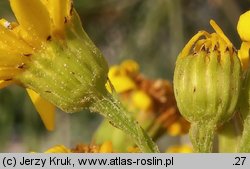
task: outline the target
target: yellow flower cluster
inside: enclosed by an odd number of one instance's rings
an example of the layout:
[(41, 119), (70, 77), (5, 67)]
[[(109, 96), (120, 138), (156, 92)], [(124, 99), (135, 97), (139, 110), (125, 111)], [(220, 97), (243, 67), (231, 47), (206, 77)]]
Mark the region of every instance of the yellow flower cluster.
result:
[[(125, 93), (130, 91), (134, 91), (131, 94), (132, 103), (134, 107), (140, 110), (146, 111), (149, 110), (152, 105), (152, 100), (148, 94), (142, 90), (138, 89), (136, 83), (134, 79), (139, 73), (139, 64), (132, 60), (126, 60), (121, 63), (121, 65), (116, 65), (111, 67), (108, 75), (111, 82), (116, 92), (120, 94), (121, 93)], [(110, 87), (108, 86), (107, 86), (109, 90), (110, 92)]]
[(155, 129), (156, 126), (152, 127), (152, 125), (157, 125), (161, 128), (168, 132), (169, 135), (175, 136), (187, 133), (189, 128), (189, 123), (180, 116), (178, 111), (173, 93), (172, 85), (168, 81), (160, 79), (154, 80), (148, 79), (143, 76), (140, 72), (140, 68), (137, 62), (133, 60), (125, 60), (119, 65), (115, 65), (111, 67), (108, 75), (112, 85), (107, 84), (108, 91), (112, 91), (112, 86), (118, 94), (122, 102), (130, 111), (135, 113), (135, 116), (139, 123), (150, 131), (149, 127), (156, 132)]

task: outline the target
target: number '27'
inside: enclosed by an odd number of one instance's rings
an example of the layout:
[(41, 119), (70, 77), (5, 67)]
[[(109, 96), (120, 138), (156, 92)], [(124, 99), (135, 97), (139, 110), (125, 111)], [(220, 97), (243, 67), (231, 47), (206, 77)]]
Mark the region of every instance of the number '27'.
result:
[(235, 161), (236, 160), (234, 164), (232, 165), (244, 165), (244, 163), (246, 159), (246, 157), (235, 157)]

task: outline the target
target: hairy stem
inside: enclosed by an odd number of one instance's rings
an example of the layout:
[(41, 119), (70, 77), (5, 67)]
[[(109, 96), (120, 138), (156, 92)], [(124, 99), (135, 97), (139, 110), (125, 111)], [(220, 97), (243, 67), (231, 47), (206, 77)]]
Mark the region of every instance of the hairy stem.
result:
[(143, 153), (154, 153), (159, 152), (158, 148), (156, 145), (138, 123), (138, 122), (131, 117), (126, 111), (119, 101), (110, 94), (107, 92), (104, 96), (102, 93), (101, 97), (96, 98), (94, 102), (90, 107), (91, 112), (92, 111), (98, 112), (100, 113), (108, 119), (112, 125), (120, 129), (131, 137)]
[(238, 152), (243, 153), (250, 153), (250, 115), (249, 115), (245, 118), (244, 123), (244, 128), (242, 136), (239, 147)]
[(213, 143), (215, 132), (215, 128), (216, 128), (214, 124), (212, 123), (194, 123), (190, 125), (192, 126), (191, 127), (189, 133), (191, 141), (193, 145), (194, 151), (200, 153), (208, 153), (212, 152), (213, 147)]

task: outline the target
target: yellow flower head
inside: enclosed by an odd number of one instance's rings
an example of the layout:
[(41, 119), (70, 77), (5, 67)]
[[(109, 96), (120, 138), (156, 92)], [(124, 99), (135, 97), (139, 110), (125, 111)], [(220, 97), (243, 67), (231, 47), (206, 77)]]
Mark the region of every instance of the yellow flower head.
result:
[(80, 20), (72, 5), (72, 0), (8, 0), (18, 23), (9, 22), (4, 19), (0, 19), (0, 89), (12, 84), (17, 84), (25, 87), (48, 130), (52, 130), (54, 127), (55, 105), (66, 112), (73, 112), (81, 110), (84, 106), (89, 104), (89, 98), (97, 88), (103, 90), (107, 77), (108, 67), (105, 60), (100, 52), (89, 38), (82, 28)]
[(240, 59), (244, 70), (246, 70), (249, 64), (249, 59), (250, 41), (250, 11), (248, 11), (246, 12), (240, 16), (238, 23), (237, 28), (238, 33), (243, 42), (242, 42), (240, 50), (238, 51), (238, 55)]
[[(71, 0), (10, 0), (10, 4), (18, 22), (19, 23), (13, 23), (9, 22), (4, 19), (0, 19), (0, 89), (14, 83), (21, 83), (15, 77), (17, 76), (25, 70), (26, 66), (32, 59), (33, 54), (43, 48), (45, 42), (54, 38), (64, 38), (64, 28), (65, 22), (70, 19), (70, 14), (73, 9)], [(40, 97), (41, 96), (29, 88), (28, 92), (48, 130), (52, 130), (54, 127), (54, 114), (55, 108), (52, 104)]]

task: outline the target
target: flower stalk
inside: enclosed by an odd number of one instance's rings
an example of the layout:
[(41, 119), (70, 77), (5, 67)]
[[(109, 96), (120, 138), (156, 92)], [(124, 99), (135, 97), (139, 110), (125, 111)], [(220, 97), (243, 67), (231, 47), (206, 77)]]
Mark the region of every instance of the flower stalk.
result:
[(117, 99), (107, 92), (106, 93), (105, 95), (101, 94), (100, 97), (97, 97), (95, 102), (90, 106), (90, 110), (96, 112), (100, 112), (105, 118), (109, 120), (112, 125), (122, 130), (129, 135), (130, 135), (136, 144), (140, 149), (142, 152), (153, 153), (159, 152), (158, 148), (152, 140), (146, 133), (138, 123), (138, 122), (131, 117), (126, 111), (124, 107), (122, 105)]
[[(241, 133), (241, 121), (239, 118), (239, 113), (236, 113), (234, 117), (229, 121), (227, 122), (222, 126), (218, 129), (218, 150), (219, 153), (225, 153), (236, 152), (238, 147)], [(229, 145), (231, 146), (228, 146)]]
[(246, 153), (250, 152), (250, 107), (249, 109), (250, 101), (249, 99), (250, 95), (250, 81), (249, 66), (248, 69), (246, 73), (245, 74), (241, 91), (241, 96), (239, 100), (239, 107), (240, 111), (243, 121), (243, 130), (238, 149), (238, 152), (242, 152)]
[[(216, 127), (214, 123), (208, 122), (202, 122), (198, 123), (192, 123), (191, 126), (189, 133), (191, 141), (193, 145), (194, 152), (204, 153), (208, 153), (212, 152), (213, 148), (213, 139), (214, 141)], [(206, 123), (206, 125), (203, 124)]]
[(244, 121), (244, 128), (242, 136), (239, 147), (238, 152), (243, 153), (250, 153), (250, 114)]

